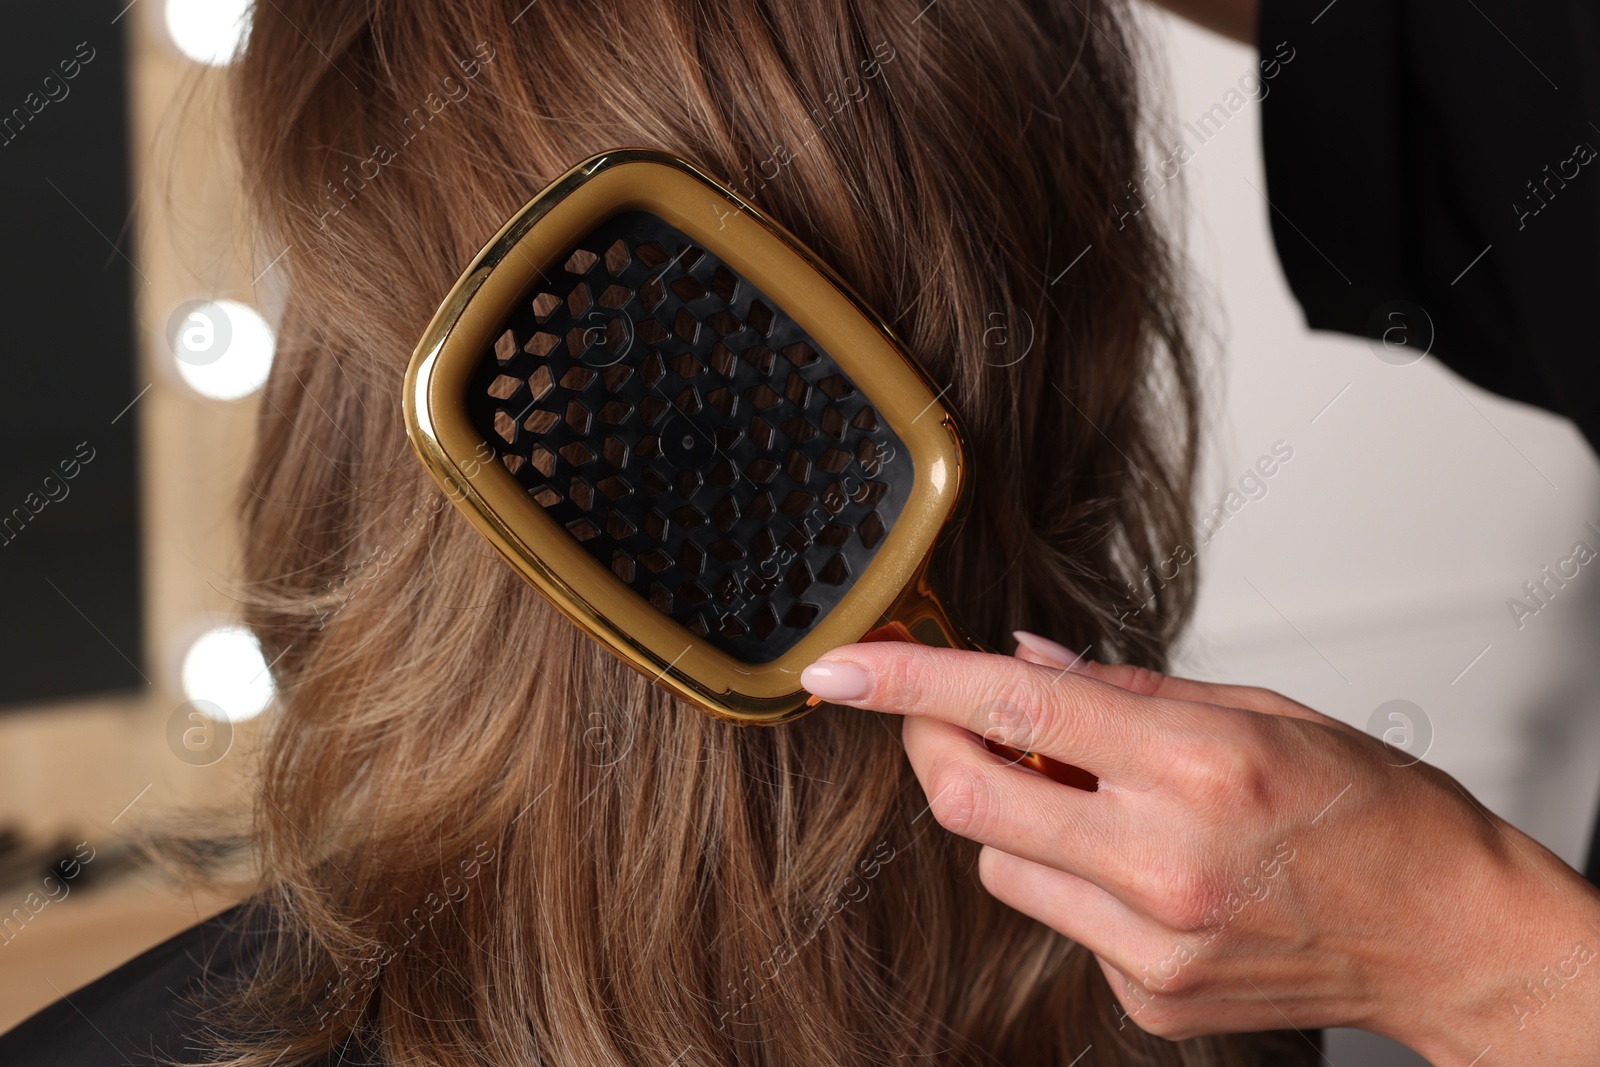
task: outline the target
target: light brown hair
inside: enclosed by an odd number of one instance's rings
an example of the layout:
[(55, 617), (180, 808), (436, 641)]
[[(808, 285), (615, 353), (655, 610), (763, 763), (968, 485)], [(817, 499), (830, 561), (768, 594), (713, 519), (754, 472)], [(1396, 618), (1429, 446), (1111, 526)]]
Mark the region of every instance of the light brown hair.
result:
[(1167, 249), (1148, 219), (1119, 229), (1111, 203), (1136, 172), (1141, 125), (1124, 3), (1065, 0), (278, 0), (258, 5), (234, 86), (244, 175), (290, 287), (244, 506), (249, 615), (281, 688), (257, 817), (264, 902), (280, 932), (229, 1022), (238, 1063), (288, 1065), (336, 1050), (372, 1049), (398, 1064), (1067, 1064), (1092, 1043), (1096, 1065), (1264, 1063), (1265, 1040), (1232, 1037), (1167, 1044), (1124, 1020), (1091, 956), (982, 891), (973, 846), (937, 827), (901, 753), (894, 719), (829, 707), (782, 729), (732, 728), (675, 702), (599, 650), (522, 583), (452, 509), (407, 451), (400, 413), (400, 380), (415, 340), (461, 268), (511, 212), (572, 163), (605, 148), (641, 144), (682, 154), (734, 186), (826, 258), (898, 331), (966, 421), (976, 453), (976, 499), (952, 557), (953, 599), (976, 631), (998, 645), (1019, 625), (1131, 662), (1158, 667), (1192, 599), (1192, 568), (1154, 590), (1148, 607), (1125, 616), (1129, 585), (1186, 537), (1197, 393)]

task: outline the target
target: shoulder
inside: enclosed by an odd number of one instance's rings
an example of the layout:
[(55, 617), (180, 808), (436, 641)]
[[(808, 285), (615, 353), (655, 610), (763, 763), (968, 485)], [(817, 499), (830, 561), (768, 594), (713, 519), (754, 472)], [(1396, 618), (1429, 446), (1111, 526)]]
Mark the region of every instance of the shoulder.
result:
[(43, 1010), (0, 1037), (0, 1063), (48, 1067), (84, 1067), (123, 1062), (138, 1067), (161, 1062), (188, 1064), (210, 1060), (195, 1002), (200, 993), (213, 994), (253, 972), (265, 931), (250, 909), (241, 905), (183, 932)]

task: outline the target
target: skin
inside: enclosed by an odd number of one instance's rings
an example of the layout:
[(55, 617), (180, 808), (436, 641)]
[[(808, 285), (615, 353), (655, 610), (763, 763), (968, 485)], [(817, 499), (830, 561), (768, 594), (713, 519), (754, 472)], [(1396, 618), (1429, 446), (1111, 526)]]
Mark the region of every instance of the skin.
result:
[[(1600, 893), (1541, 845), (1482, 807), (1445, 773), (1272, 691), (1172, 678), (1137, 668), (1087, 663), (1054, 644), (1020, 634), (1029, 644), (1012, 657), (885, 642), (841, 647), (805, 671), (803, 684), (832, 703), (902, 715), (904, 746), (938, 822), (983, 846), (978, 875), (992, 895), (1093, 951), (1132, 1024), (1167, 1038), (1285, 1028), (1356, 1027), (1388, 1035), (1440, 1065), (1600, 1063)], [(985, 739), (1082, 767), (1101, 778), (1095, 792), (1072, 789), (990, 751)]]

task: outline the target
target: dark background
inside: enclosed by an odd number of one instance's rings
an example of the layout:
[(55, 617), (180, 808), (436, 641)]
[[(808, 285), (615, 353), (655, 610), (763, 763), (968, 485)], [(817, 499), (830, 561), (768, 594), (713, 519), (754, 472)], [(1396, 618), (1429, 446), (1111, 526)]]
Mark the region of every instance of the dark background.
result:
[[(0, 523), (0, 597), (0, 706), (144, 686), (136, 432), (140, 405), (128, 406), (148, 383), (135, 380), (134, 291), (141, 281), (132, 264), (125, 42), (121, 4), (95, 1), (14, 6), (0, 35), (0, 122), (11, 119), (0, 140), (0, 324)], [(59, 464), (93, 448), (93, 458), (71, 482), (62, 479)], [(51, 491), (68, 494), (33, 513), (52, 475)], [(65, 80), (60, 63), (77, 60), (82, 64), (75, 79)], [(34, 112), (47, 90), (58, 98)]]

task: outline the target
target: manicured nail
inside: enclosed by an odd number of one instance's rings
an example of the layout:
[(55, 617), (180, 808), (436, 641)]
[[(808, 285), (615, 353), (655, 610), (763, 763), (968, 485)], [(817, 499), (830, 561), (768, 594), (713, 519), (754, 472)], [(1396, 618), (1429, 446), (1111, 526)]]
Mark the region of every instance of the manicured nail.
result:
[(1052, 640), (1026, 631), (1013, 632), (1014, 639), (1024, 648), (1062, 668), (1081, 666), (1086, 662), (1083, 656)]
[(801, 685), (814, 696), (827, 700), (844, 701), (860, 699), (870, 691), (871, 678), (865, 669), (853, 663), (820, 661), (805, 668), (801, 675)]

